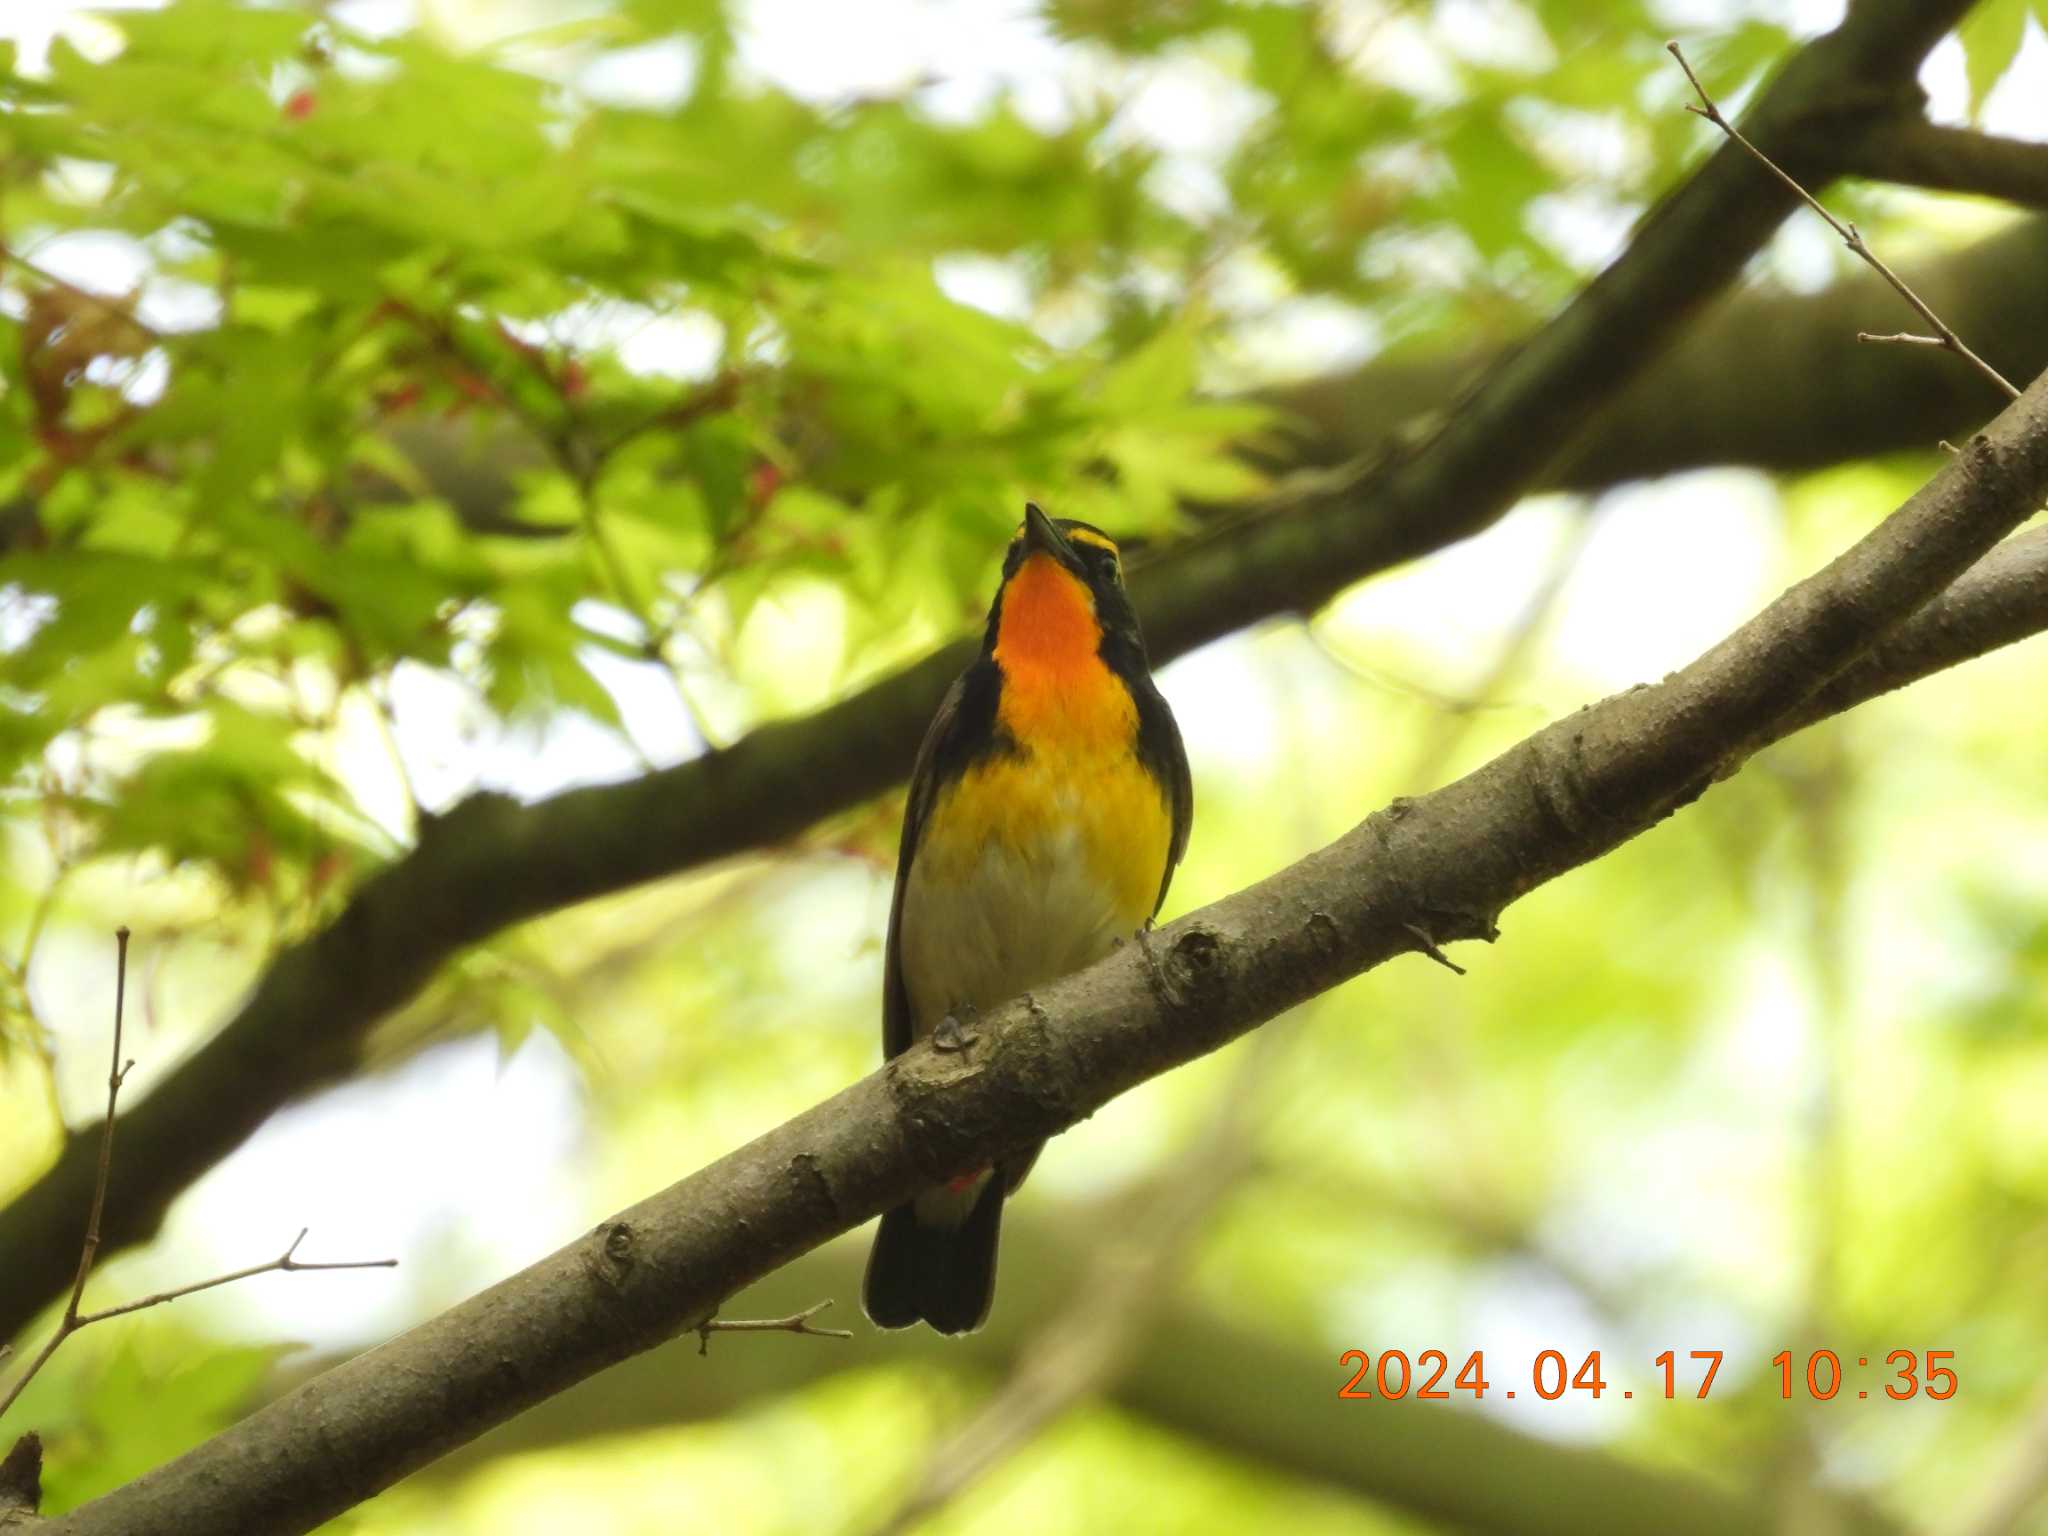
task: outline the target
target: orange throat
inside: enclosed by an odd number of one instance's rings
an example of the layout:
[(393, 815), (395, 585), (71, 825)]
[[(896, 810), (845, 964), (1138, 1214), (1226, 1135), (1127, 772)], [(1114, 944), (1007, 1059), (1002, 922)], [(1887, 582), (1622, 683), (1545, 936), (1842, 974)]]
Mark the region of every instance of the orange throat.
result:
[(1006, 668), (1074, 673), (1095, 662), (1100, 635), (1092, 598), (1083, 584), (1049, 555), (1034, 553), (1027, 558), (1006, 585), (994, 657)]
[(1136, 714), (1128, 689), (1098, 655), (1102, 633), (1091, 594), (1082, 582), (1050, 556), (1038, 552), (1027, 557), (1004, 588), (994, 658), (1005, 677), (999, 718), (1017, 741), (1032, 746), (1059, 737), (1067, 744), (1120, 744), (1131, 739)]

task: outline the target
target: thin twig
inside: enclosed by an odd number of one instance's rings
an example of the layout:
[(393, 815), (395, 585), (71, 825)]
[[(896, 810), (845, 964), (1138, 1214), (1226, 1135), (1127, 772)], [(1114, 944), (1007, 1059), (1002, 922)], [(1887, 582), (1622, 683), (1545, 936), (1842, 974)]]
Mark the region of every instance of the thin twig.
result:
[(287, 1273), (397, 1267), (398, 1259), (390, 1258), (368, 1261), (298, 1261), (294, 1254), (311, 1229), (302, 1228), (288, 1248), (277, 1258), (236, 1271), (223, 1274), (80, 1316), (77, 1323), (80, 1327), (175, 1300), (191, 1294), (270, 1272)]
[(705, 1320), (696, 1329), (700, 1339), (700, 1355), (708, 1354), (709, 1336), (715, 1332), (779, 1332), (850, 1340), (854, 1337), (850, 1330), (814, 1327), (809, 1320), (833, 1305), (832, 1299), (828, 1298), (801, 1311), (782, 1318), (721, 1320), (714, 1318)]
[(1403, 927), (1417, 939), (1420, 953), (1460, 976), (1467, 975), (1466, 969), (1449, 958), (1443, 951), (1433, 936), (1423, 927), (1414, 923), (1403, 923)]
[[(296, 1260), (295, 1253), (308, 1233), (304, 1228), (279, 1257), (262, 1264), (203, 1280), (94, 1312), (81, 1312), (82, 1296), (101, 1242), (101, 1226), (109, 1180), (118, 1094), (134, 1062), (122, 1060), (121, 1051), (125, 1006), (125, 984), (130, 930), (124, 926), (117, 929), (117, 977), (115, 1014), (106, 1111), (87, 1229), (71, 1292), (58, 1326), (35, 1357), (0, 1396), (0, 1416), (4, 1416), (64, 1340), (84, 1327), (262, 1273), (397, 1267), (397, 1259), (310, 1263)], [(0, 1345), (0, 1362), (8, 1356), (10, 1348)]]
[(110, 1173), (118, 1093), (134, 1061), (122, 1062), (122, 1045), (125, 1005), (125, 982), (130, 931), (124, 924), (117, 929), (117, 985), (106, 1115), (103, 1127), (89, 1220), (80, 1260), (65, 1316), (67, 1330), (78, 1326), (79, 1309), (83, 1291), (100, 1243), (101, 1224)]
[(1905, 340), (1940, 346), (1964, 360), (2000, 389), (2008, 399), (2018, 399), (2021, 391), (1966, 345), (1944, 321), (1868, 245), (1854, 223), (1839, 220), (1807, 190), (1752, 143), (1721, 112), (1674, 40), (1665, 45), (1686, 75), (1700, 99), (1701, 106), (1687, 105), (1686, 110), (1710, 121), (1755, 158), (1831, 226), (1849, 250), (1873, 268), (1939, 334), (1936, 340), (1903, 336), (1880, 338), (1858, 335), (1862, 340)]

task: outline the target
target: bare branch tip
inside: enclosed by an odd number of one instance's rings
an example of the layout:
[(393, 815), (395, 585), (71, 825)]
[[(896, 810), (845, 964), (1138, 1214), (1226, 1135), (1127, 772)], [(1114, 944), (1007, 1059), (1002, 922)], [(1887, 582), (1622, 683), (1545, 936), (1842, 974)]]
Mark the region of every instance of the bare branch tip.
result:
[(720, 1320), (714, 1316), (705, 1319), (696, 1329), (700, 1342), (699, 1356), (708, 1355), (709, 1338), (713, 1332), (783, 1332), (809, 1336), (851, 1340), (854, 1336), (851, 1330), (813, 1327), (810, 1320), (833, 1305), (832, 1298), (827, 1298), (805, 1309), (781, 1318)]
[(1718, 109), (1676, 41), (1672, 40), (1666, 42), (1666, 49), (1678, 63), (1700, 99), (1701, 105), (1696, 107), (1688, 104), (1687, 109), (1716, 122), (1721, 121)]
[[(1835, 230), (1849, 251), (1870, 267), (1939, 334), (1939, 339), (1930, 343), (1954, 353), (2005, 394), (2008, 399), (2018, 399), (2021, 392), (1988, 363), (1968, 348), (1916, 292), (1871, 249), (1856, 224), (1836, 217), (1799, 181), (1747, 139), (1722, 115), (1674, 41), (1666, 45), (1686, 75), (1703, 105), (1686, 109), (1711, 120)], [(1858, 336), (1870, 340), (1920, 340), (1906, 337), (1887, 338)]]
[(1418, 940), (1419, 952), (1460, 976), (1468, 974), (1466, 969), (1449, 958), (1426, 929), (1414, 923), (1404, 923), (1404, 928)]

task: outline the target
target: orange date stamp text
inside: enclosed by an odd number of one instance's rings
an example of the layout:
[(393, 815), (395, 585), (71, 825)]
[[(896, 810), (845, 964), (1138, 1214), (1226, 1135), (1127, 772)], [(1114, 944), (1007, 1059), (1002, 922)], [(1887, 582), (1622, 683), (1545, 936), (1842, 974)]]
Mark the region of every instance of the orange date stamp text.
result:
[[(1543, 1350), (1510, 1377), (1490, 1379), (1484, 1350), (1472, 1350), (1453, 1374), (1451, 1357), (1443, 1350), (1427, 1349), (1412, 1357), (1398, 1348), (1377, 1353), (1352, 1348), (1341, 1353), (1338, 1364), (1351, 1374), (1337, 1390), (1339, 1399), (1449, 1401), (1458, 1393), (1479, 1401), (1491, 1394), (1514, 1400), (1522, 1391), (1549, 1402), (1573, 1393), (1597, 1400), (1610, 1393), (1631, 1400), (1639, 1395), (1636, 1384), (1607, 1380), (1600, 1350), (1590, 1351), (1574, 1366), (1561, 1350)], [(1892, 1350), (1879, 1361), (1870, 1355), (1854, 1355), (1848, 1364), (1836, 1351), (1820, 1348), (1801, 1358), (1784, 1349), (1772, 1357), (1781, 1397), (1828, 1401), (1838, 1397), (1948, 1400), (1959, 1388), (1953, 1350)], [(1707, 1399), (1725, 1357), (1722, 1350), (1666, 1350), (1653, 1357), (1640, 1383), (1643, 1397)]]

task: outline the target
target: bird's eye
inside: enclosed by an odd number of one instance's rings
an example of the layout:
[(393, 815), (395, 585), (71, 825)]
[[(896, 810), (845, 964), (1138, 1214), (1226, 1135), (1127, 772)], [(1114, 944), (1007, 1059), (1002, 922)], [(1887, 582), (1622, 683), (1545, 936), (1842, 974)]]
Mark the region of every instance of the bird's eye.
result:
[(1123, 580), (1118, 556), (1113, 551), (1103, 550), (1096, 554), (1095, 561), (1099, 574), (1113, 586), (1121, 587)]

